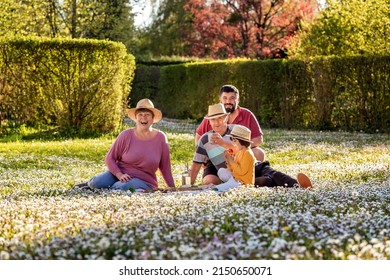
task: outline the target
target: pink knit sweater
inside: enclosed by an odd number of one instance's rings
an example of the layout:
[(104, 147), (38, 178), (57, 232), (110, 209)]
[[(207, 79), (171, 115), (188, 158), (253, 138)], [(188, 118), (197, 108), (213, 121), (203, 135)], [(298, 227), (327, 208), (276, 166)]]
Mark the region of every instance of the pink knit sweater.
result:
[(159, 130), (157, 134), (152, 140), (142, 140), (138, 139), (134, 132), (134, 128), (130, 128), (120, 133), (108, 152), (105, 158), (105, 162), (110, 172), (114, 175), (119, 172), (126, 173), (133, 177), (140, 179), (152, 185), (157, 188), (158, 186), (156, 172), (159, 169), (168, 187), (169, 186), (174, 186), (174, 182), (171, 170), (171, 166), (169, 148), (166, 135)]

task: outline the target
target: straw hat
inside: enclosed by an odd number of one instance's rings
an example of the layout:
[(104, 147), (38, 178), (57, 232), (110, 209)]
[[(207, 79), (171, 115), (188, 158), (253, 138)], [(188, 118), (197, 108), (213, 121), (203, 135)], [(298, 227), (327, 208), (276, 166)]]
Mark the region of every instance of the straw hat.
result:
[(153, 123), (155, 123), (159, 122), (162, 118), (162, 112), (154, 107), (154, 105), (151, 100), (147, 99), (142, 99), (137, 103), (136, 108), (132, 108), (128, 110), (128, 115), (131, 120), (136, 121), (136, 117), (135, 114), (138, 109), (145, 109), (149, 110), (153, 113), (154, 117), (153, 119)]
[(240, 125), (234, 125), (234, 126), (230, 134), (230, 137), (242, 140), (251, 143), (251, 132), (247, 127)]
[(217, 118), (222, 116), (226, 116), (230, 113), (227, 113), (223, 104), (219, 103), (218, 104), (210, 105), (208, 108), (208, 113), (205, 119), (212, 119)]

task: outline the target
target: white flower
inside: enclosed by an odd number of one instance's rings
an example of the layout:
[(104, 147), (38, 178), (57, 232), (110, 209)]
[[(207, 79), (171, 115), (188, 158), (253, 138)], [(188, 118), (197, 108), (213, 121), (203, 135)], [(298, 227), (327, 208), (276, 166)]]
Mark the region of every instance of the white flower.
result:
[(100, 250), (104, 250), (108, 249), (110, 245), (110, 241), (109, 238), (105, 237), (104, 237), (103, 238), (102, 237), (98, 243), (97, 242), (97, 246), (98, 246)]
[(10, 256), (8, 252), (6, 251), (1, 251), (0, 254), (0, 260), (9, 260)]

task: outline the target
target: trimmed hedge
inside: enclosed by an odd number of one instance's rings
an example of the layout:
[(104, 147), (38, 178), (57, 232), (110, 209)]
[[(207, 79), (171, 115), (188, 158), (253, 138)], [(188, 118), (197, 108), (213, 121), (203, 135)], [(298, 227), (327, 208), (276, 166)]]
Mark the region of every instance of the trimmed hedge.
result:
[(312, 78), (314, 90), (312, 96), (315, 101), (315, 107), (313, 111), (316, 117), (313, 123), (315, 126), (323, 128), (339, 128), (347, 130), (361, 130), (371, 132), (377, 131), (390, 132), (390, 56), (358, 56), (356, 57), (346, 57), (320, 58), (314, 60), (310, 63), (308, 68)]
[[(276, 127), (292, 129), (317, 129), (377, 132), (390, 132), (390, 56), (356, 56), (352, 57), (321, 57), (303, 61), (294, 59), (256, 61), (252, 60), (234, 60), (194, 63), (187, 63), (176, 65), (163, 66), (157, 75), (157, 68), (143, 67), (143, 71), (147, 73), (149, 69), (153, 69), (155, 80), (143, 83), (143, 91), (148, 93), (148, 85), (153, 88), (153, 95), (148, 95), (163, 112), (165, 116), (175, 118), (188, 118), (200, 120), (207, 112), (208, 104), (218, 103), (218, 92), (220, 87), (225, 84), (232, 84), (237, 86), (240, 91), (240, 105), (249, 109), (255, 114), (262, 127)], [(146, 76), (140, 74), (138, 78)], [(141, 90), (135, 87), (136, 92)]]
[(120, 43), (98, 40), (72, 39), (54, 39), (23, 37), (24, 38), (0, 39), (0, 119), (3, 128), (9, 126), (11, 122), (36, 126), (48, 124), (60, 126), (64, 130), (77, 133), (96, 132), (107, 132), (117, 129), (121, 122), (126, 104), (126, 100), (135, 68), (135, 61), (133, 56), (127, 54), (125, 46)]

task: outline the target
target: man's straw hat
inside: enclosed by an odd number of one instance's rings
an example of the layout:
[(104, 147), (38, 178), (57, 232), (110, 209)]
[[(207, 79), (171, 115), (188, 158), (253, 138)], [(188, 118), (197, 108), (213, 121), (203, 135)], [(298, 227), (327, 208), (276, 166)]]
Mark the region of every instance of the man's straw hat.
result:
[(212, 119), (217, 118), (222, 116), (226, 116), (230, 113), (227, 113), (223, 104), (219, 103), (218, 104), (210, 105), (208, 108), (208, 113), (206, 117), (204, 118), (209, 120)]
[(154, 107), (154, 105), (151, 100), (147, 99), (142, 99), (137, 103), (136, 108), (132, 108), (128, 110), (128, 115), (131, 120), (136, 121), (136, 111), (139, 109), (146, 109), (152, 112), (154, 116), (153, 121), (153, 123), (155, 123), (159, 122), (162, 118), (162, 112)]

